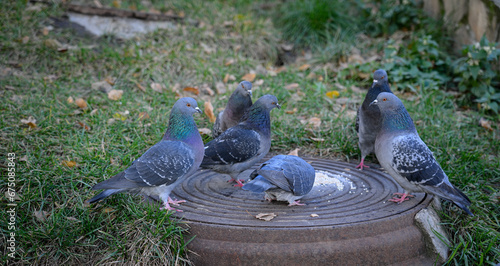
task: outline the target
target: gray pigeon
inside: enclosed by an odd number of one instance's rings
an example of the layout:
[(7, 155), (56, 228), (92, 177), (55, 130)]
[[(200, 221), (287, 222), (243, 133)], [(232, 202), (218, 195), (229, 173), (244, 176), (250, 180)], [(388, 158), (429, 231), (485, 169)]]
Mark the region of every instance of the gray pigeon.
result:
[(214, 124), (212, 132), (213, 138), (217, 137), (229, 128), (237, 125), (243, 115), (247, 109), (251, 107), (252, 103), (252, 98), (251, 100), (252, 92), (252, 84), (247, 81), (242, 81), (235, 90), (230, 97), (224, 110), (219, 113)]
[(461, 208), (470, 215), (473, 216), (472, 212), (467, 208), (472, 204), (467, 196), (451, 184), (447, 176), (442, 169), (427, 146), (420, 138), (411, 118), (400, 99), (393, 94), (384, 92), (379, 94), (376, 100), (371, 103), (377, 105), (380, 109), (382, 121), (380, 132), (377, 136), (375, 144), (375, 153), (378, 160), (384, 169), (405, 189), (405, 193), (394, 193), (401, 198), (395, 197), (389, 201), (400, 203), (408, 199), (409, 193), (414, 192), (424, 192), (429, 193), (452, 202)]
[(315, 170), (311, 165), (299, 157), (291, 155), (277, 155), (264, 163), (250, 175), (251, 181), (247, 182), (242, 188), (254, 192), (265, 192), (265, 199), (270, 201), (274, 200), (281, 201), (287, 201), (289, 206), (300, 205), (306, 205), (299, 200), (312, 190), (315, 179)]
[(204, 150), (203, 142), (193, 117), (194, 112), (202, 113), (197, 106), (197, 102), (192, 98), (186, 97), (178, 100), (174, 105), (171, 111), (168, 128), (161, 141), (156, 144), (146, 151), (141, 157), (134, 161), (130, 167), (109, 179), (97, 184), (92, 188), (93, 190), (106, 189), (88, 201), (90, 203), (97, 202), (111, 195), (122, 192), (138, 193), (150, 198), (155, 199), (160, 198), (163, 202), (165, 206), (160, 209), (175, 210), (169, 204), (177, 205), (183, 201), (174, 201), (169, 196), (174, 187), (180, 183), (187, 177), (194, 173), (199, 167), (203, 158)]
[(236, 179), (237, 175), (249, 168), (262, 159), (269, 151), (271, 144), (270, 111), (275, 107), (280, 108), (276, 97), (272, 95), (264, 95), (255, 102), (245, 113), (241, 119), (239, 124), (228, 129), (215, 139), (209, 142), (205, 146), (205, 154), (200, 168), (211, 169), (216, 172), (230, 175), (232, 179), (228, 182), (236, 181), (238, 186), (243, 186), (241, 180)]
[(374, 146), (376, 137), (380, 129), (380, 112), (377, 106), (369, 104), (375, 100), (379, 93), (384, 92), (391, 92), (386, 71), (382, 69), (380, 69), (374, 72), (374, 78), (373, 83), (357, 113), (356, 122), (356, 131), (358, 132), (359, 146), (362, 156), (360, 164), (355, 167), (363, 170), (364, 167), (368, 168), (370, 167), (364, 164), (364, 160), (366, 156), (374, 152)]

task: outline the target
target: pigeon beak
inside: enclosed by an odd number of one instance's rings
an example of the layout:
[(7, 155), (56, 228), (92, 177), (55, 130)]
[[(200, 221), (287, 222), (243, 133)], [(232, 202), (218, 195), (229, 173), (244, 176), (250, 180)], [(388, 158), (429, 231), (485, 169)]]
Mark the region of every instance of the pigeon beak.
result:
[(281, 110), (281, 104), (280, 106), (277, 102), (276, 105), (279, 110), (280, 108)]
[(369, 106), (376, 105), (377, 105), (378, 102), (376, 98), (374, 101), (369, 104)]
[(248, 90), (248, 93), (251, 97), (252, 95), (252, 91), (250, 90)]
[(202, 113), (201, 109), (197, 107), (195, 107), (196, 112), (201, 113)]
[(374, 78), (373, 83), (377, 83), (379, 81), (375, 79)]

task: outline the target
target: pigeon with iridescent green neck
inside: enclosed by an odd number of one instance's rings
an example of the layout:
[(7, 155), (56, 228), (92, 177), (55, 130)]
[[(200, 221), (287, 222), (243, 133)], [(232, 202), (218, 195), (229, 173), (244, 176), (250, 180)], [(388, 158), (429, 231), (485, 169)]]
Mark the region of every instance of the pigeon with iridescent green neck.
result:
[(235, 90), (230, 97), (224, 110), (219, 113), (214, 124), (212, 132), (213, 137), (216, 138), (217, 137), (229, 128), (234, 126), (238, 124), (241, 118), (246, 111), (251, 107), (252, 103), (252, 98), (251, 100), (252, 92), (252, 84), (247, 81), (242, 81)]
[(364, 162), (366, 156), (374, 152), (374, 145), (376, 137), (380, 128), (380, 112), (377, 106), (371, 105), (369, 104), (374, 100), (375, 100), (379, 93), (384, 92), (391, 92), (386, 71), (382, 69), (380, 69), (374, 72), (374, 78), (373, 83), (368, 92), (362, 104), (358, 110), (356, 120), (356, 131), (358, 132), (359, 146), (361, 153), (361, 162), (356, 168), (363, 170), (364, 167), (369, 168)]
[(271, 132), (270, 111), (275, 107), (280, 108), (276, 97), (272, 95), (265, 95), (260, 98), (245, 112), (238, 125), (230, 128), (224, 132), (218, 137), (205, 145), (205, 155), (201, 164), (201, 168), (211, 169), (216, 172), (230, 175), (231, 180), (238, 184), (234, 186), (243, 186), (240, 180), (237, 179), (237, 175), (249, 168), (262, 159), (269, 151), (271, 144)]
[(400, 99), (391, 93), (382, 92), (378, 96), (371, 104), (379, 107), (381, 115), (381, 126), (380, 131), (376, 138), (375, 145), (375, 153), (379, 162), (384, 169), (405, 189), (405, 193), (393, 193), (400, 196), (389, 200), (395, 202), (400, 203), (412, 197), (411, 192), (425, 192), (446, 200), (451, 201), (470, 215), (473, 216), (472, 212), (467, 208), (472, 204), (467, 196), (451, 184), (447, 176), (427, 146), (421, 139), (418, 134), (411, 118)]
[(171, 111), (168, 128), (161, 141), (156, 144), (146, 151), (141, 157), (134, 161), (130, 167), (109, 179), (95, 185), (92, 189), (95, 190), (104, 189), (104, 191), (87, 201), (91, 203), (97, 202), (111, 195), (122, 192), (127, 192), (137, 194), (141, 194), (151, 199), (161, 199), (164, 205), (161, 209), (174, 210), (169, 204), (177, 204), (185, 201), (173, 201), (169, 196), (173, 189), (186, 178), (194, 173), (199, 167), (203, 158), (204, 152), (203, 142), (192, 115), (197, 112), (201, 113), (196, 101), (192, 98), (186, 97), (178, 100), (174, 105)]

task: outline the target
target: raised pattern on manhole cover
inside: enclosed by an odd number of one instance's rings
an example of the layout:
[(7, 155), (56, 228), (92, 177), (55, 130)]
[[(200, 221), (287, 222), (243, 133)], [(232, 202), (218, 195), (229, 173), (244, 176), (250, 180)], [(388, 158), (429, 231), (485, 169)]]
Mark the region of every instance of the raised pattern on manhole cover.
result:
[[(233, 187), (234, 183), (228, 183), (229, 176), (206, 170), (201, 171), (187, 179), (173, 191), (172, 196), (177, 198), (187, 200), (180, 207), (184, 212), (175, 214), (186, 220), (214, 224), (242, 226), (285, 227), (322, 226), (349, 224), (379, 219), (399, 214), (420, 204), (426, 197), (424, 193), (417, 193), (415, 198), (402, 204), (397, 204), (388, 201), (394, 192), (403, 192), (402, 188), (388, 175), (378, 170), (366, 169), (362, 171), (355, 169), (355, 165), (347, 163), (320, 159), (309, 159), (316, 172), (316, 182), (311, 192), (300, 200), (307, 206), (288, 206), (286, 202), (269, 202), (264, 200), (264, 193), (256, 193)], [(273, 213), (277, 215), (271, 222), (258, 220), (254, 217), (260, 213)], [(240, 177), (248, 177), (250, 170), (243, 173)]]

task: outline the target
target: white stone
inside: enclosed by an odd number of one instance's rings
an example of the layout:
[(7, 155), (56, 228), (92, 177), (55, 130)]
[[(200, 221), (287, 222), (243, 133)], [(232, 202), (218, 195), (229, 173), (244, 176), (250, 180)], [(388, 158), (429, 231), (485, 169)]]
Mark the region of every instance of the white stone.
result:
[(469, 0), (468, 21), (475, 36), (474, 36), (476, 41), (480, 41), (482, 37), (486, 32), (488, 25), (488, 14), (486, 6), (481, 0)]
[(417, 226), (421, 231), (424, 237), (425, 242), (428, 252), (439, 258), (438, 259), (440, 264), (446, 262), (448, 258), (449, 249), (448, 247), (450, 242), (446, 233), (441, 224), (440, 218), (434, 209), (430, 208), (425, 208), (418, 212), (415, 216), (415, 221)]

